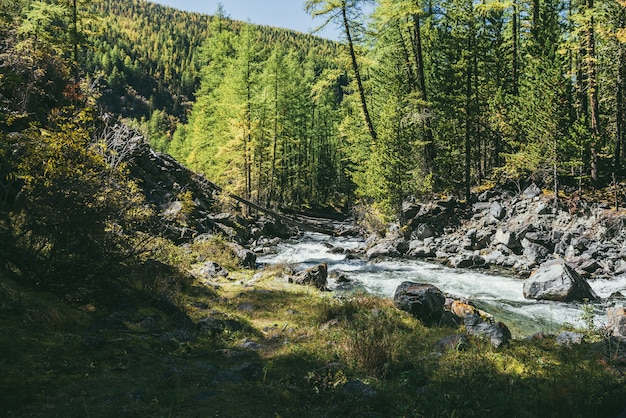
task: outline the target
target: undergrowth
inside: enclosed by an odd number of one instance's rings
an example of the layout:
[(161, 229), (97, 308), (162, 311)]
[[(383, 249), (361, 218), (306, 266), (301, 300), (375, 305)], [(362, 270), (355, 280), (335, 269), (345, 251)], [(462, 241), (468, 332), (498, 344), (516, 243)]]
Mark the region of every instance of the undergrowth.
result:
[[(0, 277), (0, 374), (0, 410), (3, 416), (49, 417), (169, 416), (350, 417), (370, 416), (403, 417), (473, 416), (482, 417), (596, 417), (617, 416), (626, 405), (626, 391), (617, 355), (607, 359), (593, 342), (571, 347), (559, 347), (553, 339), (513, 341), (509, 346), (495, 350), (485, 341), (473, 338), (465, 351), (435, 348), (441, 338), (464, 330), (444, 327), (427, 327), (404, 312), (398, 311), (390, 301), (362, 294), (340, 299), (333, 294), (287, 283), (277, 267), (254, 277), (251, 271), (240, 270), (219, 279), (210, 288), (193, 279), (177, 288), (172, 304), (165, 305), (149, 300), (120, 301), (117, 306), (69, 303), (50, 294), (28, 290)], [(207, 254), (207, 247), (184, 249), (190, 263)], [(210, 331), (201, 324), (221, 325)]]

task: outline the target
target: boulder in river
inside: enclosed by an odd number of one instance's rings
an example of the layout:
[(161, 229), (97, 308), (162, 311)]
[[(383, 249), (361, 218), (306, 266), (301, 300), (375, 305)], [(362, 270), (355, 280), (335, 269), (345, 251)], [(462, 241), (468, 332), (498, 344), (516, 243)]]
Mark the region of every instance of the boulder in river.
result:
[(439, 320), (444, 311), (445, 297), (441, 290), (434, 286), (429, 284), (423, 284), (407, 281), (400, 284), (396, 289), (394, 296), (394, 304), (399, 309), (408, 312), (418, 319), (424, 322), (433, 322)]
[(547, 300), (567, 302), (574, 301), (594, 300), (598, 298), (596, 294), (585, 279), (584, 279), (562, 259), (549, 261), (545, 263), (524, 282), (523, 289), (524, 297), (528, 299)]

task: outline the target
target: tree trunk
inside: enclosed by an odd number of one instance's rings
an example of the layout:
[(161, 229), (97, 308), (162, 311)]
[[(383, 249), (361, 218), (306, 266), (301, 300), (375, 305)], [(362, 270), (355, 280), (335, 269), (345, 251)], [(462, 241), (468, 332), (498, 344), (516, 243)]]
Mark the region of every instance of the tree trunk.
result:
[[(425, 74), (422, 45), (421, 34), (420, 19), (418, 15), (413, 15), (414, 30), (413, 43), (416, 62), (417, 78), (420, 91), (424, 102), (427, 102), (428, 97), (425, 80)], [(424, 135), (425, 145), (424, 154), (426, 166), (431, 175), (434, 171), (435, 167), (436, 152), (430, 118), (428, 114), (424, 114)], [(423, 109), (425, 112), (427, 109)]]
[(274, 194), (276, 174), (277, 145), (278, 139), (278, 129), (279, 107), (278, 95), (279, 95), (278, 65), (276, 65), (275, 71), (274, 112), (273, 140), (272, 149), (272, 155), (270, 175), (270, 188), (269, 192), (268, 203), (273, 202), (274, 198)]
[(362, 108), (366, 124), (371, 137), (376, 142), (377, 140), (377, 135), (375, 130), (369, 113), (366, 99), (362, 80), (351, 34), (349, 20), (347, 14), (347, 7), (344, 0), (342, 3), (341, 9), (344, 27), (347, 40), (352, 64), (359, 93)]
[(245, 195), (246, 199), (250, 200), (251, 194), (251, 180), (250, 157), (249, 149), (251, 142), (252, 119), (251, 110), (251, 99), (252, 101), (251, 92), (251, 65), (250, 60), (248, 57), (246, 73), (246, 92), (247, 96), (246, 103), (246, 131), (244, 137), (244, 164), (245, 186)]
[(76, 66), (78, 66), (79, 55), (78, 40), (78, 29), (77, 25), (78, 17), (77, 4), (77, 0), (73, 0), (72, 9), (72, 39), (74, 51), (74, 61)]
[(594, 0), (587, 0), (587, 10), (591, 15), (588, 23), (586, 44), (587, 54), (586, 59), (587, 63), (587, 90), (589, 105), (589, 118), (591, 138), (591, 159), (590, 163), (591, 171), (591, 180), (596, 185), (599, 177), (597, 163), (597, 155), (600, 138), (599, 129), (599, 110), (597, 80), (597, 75), (595, 49), (595, 34), (594, 25), (595, 21), (593, 16)]
[(533, 37), (536, 42), (538, 42), (539, 27), (540, 11), (540, 0), (533, 0), (532, 15), (532, 27), (531, 32)]
[[(471, 129), (472, 125), (471, 121), (472, 117), (472, 69), (473, 65), (472, 60), (468, 57), (467, 61), (466, 76), (466, 85), (465, 124), (465, 163), (464, 167), (465, 195), (466, 200), (469, 202), (471, 190)], [(468, 53), (472, 53), (472, 43), (468, 34)]]
[[(614, 158), (614, 174), (619, 174), (621, 170), (621, 160), (625, 151), (626, 141), (626, 82), (626, 48), (623, 44), (619, 46), (618, 60), (619, 60), (617, 75), (616, 111), (616, 121), (617, 125), (615, 141)], [(624, 27), (626, 13), (622, 13), (619, 26)]]
[(414, 70), (411, 62), (411, 58), (404, 39), (400, 25), (396, 24), (396, 27), (401, 45), (403, 55), (406, 65), (407, 78), (409, 86), (411, 91), (417, 91), (416, 75), (414, 74)]
[(513, 0), (512, 32), (512, 73), (511, 71), (512, 79), (512, 95), (516, 97), (518, 96), (518, 53), (519, 30), (518, 19), (519, 14), (517, 0)]

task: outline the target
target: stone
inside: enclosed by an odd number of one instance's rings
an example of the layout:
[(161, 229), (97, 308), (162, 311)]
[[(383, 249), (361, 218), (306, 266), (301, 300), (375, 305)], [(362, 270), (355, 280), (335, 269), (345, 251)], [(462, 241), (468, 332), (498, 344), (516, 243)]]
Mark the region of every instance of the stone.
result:
[(556, 339), (556, 343), (561, 346), (567, 346), (578, 345), (582, 344), (584, 336), (583, 334), (569, 331), (563, 331), (557, 335)]
[(485, 266), (485, 259), (479, 255), (471, 254), (460, 254), (450, 258), (449, 261), (450, 265), (455, 268), (465, 268), (480, 267)]
[(328, 272), (328, 268), (326, 263), (322, 263), (297, 273), (297, 274), (289, 279), (289, 282), (302, 285), (310, 285), (315, 287), (320, 290), (326, 289), (327, 284)]
[(621, 337), (626, 337), (626, 309), (622, 306), (608, 308), (607, 313), (607, 328), (610, 334), (614, 336)]
[(262, 229), (263, 235), (270, 237), (276, 237), (286, 239), (290, 238), (294, 234), (292, 230), (286, 224), (279, 220), (275, 219), (265, 219), (262, 225)]
[(348, 396), (354, 398), (370, 398), (376, 395), (378, 392), (369, 385), (361, 380), (356, 379), (347, 382), (343, 386), (343, 392)]
[(233, 251), (239, 260), (239, 264), (244, 268), (255, 269), (256, 267), (256, 255), (253, 251), (246, 248), (240, 245), (231, 242), (230, 246)]
[(142, 328), (149, 329), (154, 329), (158, 327), (158, 323), (153, 317), (149, 316), (148, 316), (141, 321), (140, 325)]
[(493, 238), (492, 243), (494, 245), (502, 244), (503, 245), (510, 249), (517, 249), (521, 248), (521, 242), (517, 235), (511, 231), (505, 230), (501, 228), (498, 228)]
[(540, 263), (546, 260), (550, 254), (550, 250), (544, 246), (536, 243), (529, 242), (525, 247), (523, 251), (523, 255), (526, 259), (532, 263)]
[(257, 342), (247, 339), (246, 340), (238, 346), (241, 348), (247, 350), (255, 351), (259, 351), (264, 349), (267, 347)]
[(224, 321), (218, 318), (211, 317), (207, 317), (199, 320), (198, 322), (198, 326), (200, 330), (209, 334), (213, 339), (222, 333), (223, 333), (226, 328), (226, 325)]
[(479, 250), (488, 247), (488, 246), (492, 239), (492, 232), (483, 230), (481, 230), (476, 233), (474, 240), (474, 248)]
[(553, 238), (551, 232), (541, 231), (535, 231), (531, 232), (527, 232), (524, 237), (528, 241), (532, 243), (539, 244), (545, 247), (549, 247), (552, 243)]
[(540, 268), (524, 281), (523, 290), (524, 297), (528, 299), (547, 300), (566, 302), (574, 301), (595, 300), (598, 298), (594, 291), (582, 277), (562, 259), (558, 259), (549, 261), (540, 266)]
[(439, 353), (444, 353), (448, 351), (464, 351), (469, 345), (469, 340), (466, 335), (462, 334), (453, 334), (443, 338), (435, 344), (435, 348)]
[(490, 208), (490, 214), (495, 218), (498, 220), (502, 220), (506, 215), (506, 210), (499, 201), (495, 201), (491, 203)]
[(598, 261), (594, 259), (590, 259), (585, 261), (578, 267), (582, 270), (588, 273), (594, 274), (597, 270), (602, 268)]
[(421, 321), (428, 323), (438, 321), (444, 311), (445, 298), (441, 290), (434, 286), (429, 284), (423, 284), (407, 281), (400, 284), (396, 289), (394, 296), (394, 305), (399, 309), (408, 312)]
[(422, 207), (420, 204), (406, 201), (402, 203), (401, 214), (402, 212), (402, 218), (406, 221), (413, 219), (420, 211)]
[(420, 223), (422, 224), (418, 224), (411, 234), (411, 239), (414, 240), (424, 240), (424, 239), (436, 236), (436, 233), (434, 229), (431, 225), (424, 223)]
[(498, 348), (504, 344), (508, 343), (512, 337), (509, 329), (503, 322), (490, 322), (483, 319), (478, 315), (467, 315), (464, 319), (466, 330), (468, 334), (489, 340), (493, 347)]
[(179, 201), (175, 201), (171, 202), (165, 203), (160, 206), (161, 212), (161, 216), (165, 219), (169, 221), (176, 220), (182, 211), (184, 206), (183, 202)]
[(431, 246), (425, 245), (423, 241), (419, 240), (414, 240), (409, 243), (409, 247), (407, 255), (420, 258), (435, 257), (435, 253)]
[(387, 239), (382, 241), (375, 245), (366, 252), (366, 256), (370, 259), (381, 257), (385, 257), (396, 258), (401, 256), (402, 254), (401, 250), (408, 251), (408, 246), (404, 240), (396, 239)]
[(472, 211), (475, 213), (483, 212), (489, 210), (491, 207), (491, 203), (490, 203), (486, 201), (479, 201), (481, 202), (474, 203), (472, 206)]
[(552, 207), (545, 202), (539, 202), (537, 205), (536, 209), (536, 213), (539, 215), (545, 215), (549, 214), (552, 210)]
[(218, 264), (212, 261), (207, 261), (202, 264), (197, 270), (198, 273), (206, 278), (227, 277), (229, 274), (229, 272)]
[(255, 311), (255, 308), (253, 304), (248, 302), (243, 302), (237, 306), (237, 310), (241, 312), (246, 312), (251, 313)]
[(479, 315), (480, 317), (480, 312), (477, 308), (473, 306), (468, 303), (463, 303), (465, 302), (454, 300), (450, 306), (450, 311), (459, 317), (464, 318), (469, 315)]
[(533, 183), (527, 187), (522, 193), (523, 197), (528, 198), (533, 198), (539, 196), (542, 192), (540, 188), (534, 183)]

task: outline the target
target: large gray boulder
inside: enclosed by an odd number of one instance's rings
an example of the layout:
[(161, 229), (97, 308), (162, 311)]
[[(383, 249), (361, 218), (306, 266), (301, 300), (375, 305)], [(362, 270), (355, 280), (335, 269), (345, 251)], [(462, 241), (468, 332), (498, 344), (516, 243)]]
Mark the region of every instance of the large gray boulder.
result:
[(418, 319), (426, 323), (438, 321), (441, 317), (444, 311), (445, 297), (441, 290), (434, 286), (429, 284), (423, 284), (407, 281), (400, 284), (397, 288), (394, 295), (394, 304), (399, 309), (408, 312)]
[(493, 347), (498, 348), (504, 344), (508, 343), (512, 338), (511, 333), (507, 326), (501, 322), (490, 322), (483, 319), (478, 315), (472, 314), (464, 317), (464, 321), (467, 334), (487, 339), (489, 340)]
[(528, 299), (547, 300), (567, 302), (574, 301), (594, 300), (598, 298), (594, 291), (582, 277), (562, 259), (545, 262), (537, 271), (524, 281), (523, 288), (524, 297)]
[(386, 239), (378, 243), (368, 250), (367, 249), (366, 255), (369, 259), (373, 259), (381, 257), (385, 257), (394, 258), (400, 257), (409, 249), (409, 245), (403, 239), (399, 238), (392, 239)]
[(202, 277), (207, 279), (211, 279), (217, 277), (227, 277), (229, 274), (229, 272), (217, 263), (212, 261), (206, 261), (198, 268), (197, 273)]
[(584, 335), (580, 333), (569, 331), (561, 331), (556, 337), (556, 343), (561, 346), (566, 346), (570, 347), (574, 345), (579, 345), (583, 343)]
[(412, 219), (416, 216), (417, 216), (420, 211), (422, 207), (423, 206), (417, 203), (409, 202), (406, 201), (402, 203), (402, 209), (401, 207), (402, 215), (402, 219), (406, 221), (408, 221)]
[(448, 261), (451, 267), (458, 268), (464, 268), (481, 267), (485, 266), (485, 259), (479, 255), (466, 253), (458, 254), (448, 259)]
[(424, 242), (420, 240), (414, 240), (409, 243), (409, 248), (407, 254), (408, 256), (420, 258), (435, 257), (435, 252), (431, 246), (424, 244)]
[(533, 183), (527, 187), (522, 193), (523, 197), (528, 198), (533, 198), (539, 196), (542, 192), (540, 188), (534, 183)]

